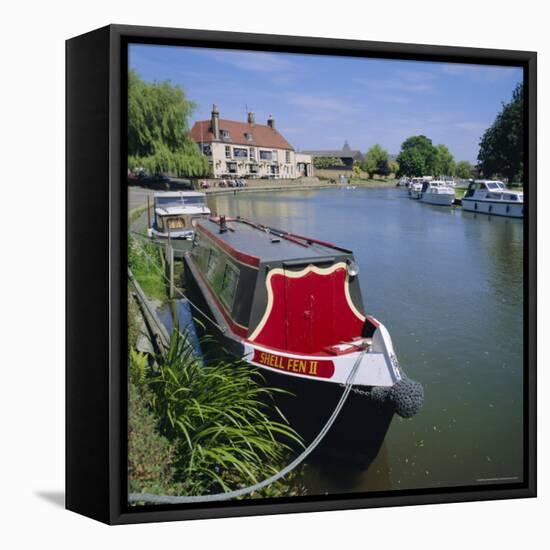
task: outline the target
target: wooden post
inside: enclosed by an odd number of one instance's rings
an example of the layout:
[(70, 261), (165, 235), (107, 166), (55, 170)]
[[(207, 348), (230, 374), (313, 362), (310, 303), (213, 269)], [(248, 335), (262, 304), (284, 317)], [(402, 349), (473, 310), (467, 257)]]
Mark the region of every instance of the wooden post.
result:
[(148, 194), (147, 196), (147, 218), (148, 224), (147, 228), (148, 230), (152, 227), (151, 222), (150, 202), (150, 198)]
[(174, 248), (170, 245), (169, 251), (170, 255), (169, 259), (170, 273), (169, 275), (170, 279), (170, 287), (169, 291), (170, 299), (173, 299), (175, 294), (174, 289), (175, 285), (174, 278)]

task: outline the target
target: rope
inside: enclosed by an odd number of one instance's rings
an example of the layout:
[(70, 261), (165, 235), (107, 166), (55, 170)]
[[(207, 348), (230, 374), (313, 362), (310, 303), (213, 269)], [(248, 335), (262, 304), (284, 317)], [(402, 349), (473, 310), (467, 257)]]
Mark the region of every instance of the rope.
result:
[(180, 496), (158, 495), (143, 493), (133, 493), (129, 494), (128, 501), (131, 503), (144, 502), (152, 504), (171, 504), (198, 503), (232, 499), (252, 493), (261, 489), (277, 481), (285, 476), (300, 464), (319, 444), (324, 438), (338, 416), (348, 397), (353, 385), (353, 383), (362, 359), (367, 349), (366, 347), (361, 352), (357, 358), (345, 382), (345, 388), (336, 407), (326, 423), (320, 432), (305, 450), (289, 464), (279, 472), (268, 478), (251, 486), (244, 488), (227, 492), (209, 495), (191, 496)]
[[(174, 286), (174, 290), (183, 298), (188, 301), (191, 306), (202, 315), (206, 319), (215, 326), (223, 333), (227, 332), (226, 328), (220, 325), (197, 306), (181, 291), (178, 287)], [(141, 250), (147, 258), (151, 264), (169, 284), (171, 283), (170, 279), (166, 276), (162, 269), (156, 265), (155, 261), (146, 251), (142, 246)]]

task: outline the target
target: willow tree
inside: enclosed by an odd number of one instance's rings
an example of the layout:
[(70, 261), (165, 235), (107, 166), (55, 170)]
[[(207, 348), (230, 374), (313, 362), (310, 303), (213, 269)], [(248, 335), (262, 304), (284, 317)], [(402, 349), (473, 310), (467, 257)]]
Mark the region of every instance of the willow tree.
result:
[(455, 171), (455, 162), (453, 156), (445, 145), (441, 144), (435, 147), (435, 154), (433, 162), (433, 172), (435, 176), (441, 176), (445, 175), (449, 176), (453, 176)]
[(194, 103), (187, 98), (183, 89), (166, 81), (149, 83), (143, 81), (135, 71), (130, 71), (128, 86), (128, 169), (143, 168), (153, 175), (166, 172), (173, 173), (179, 176), (198, 177), (206, 175), (208, 171), (208, 162), (195, 143), (187, 136), (189, 129), (188, 121), (195, 107)]

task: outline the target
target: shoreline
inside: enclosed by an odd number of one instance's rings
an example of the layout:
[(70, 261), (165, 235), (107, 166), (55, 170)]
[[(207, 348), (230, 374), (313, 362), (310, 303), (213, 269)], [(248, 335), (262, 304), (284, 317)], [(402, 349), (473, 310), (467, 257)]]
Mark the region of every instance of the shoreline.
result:
[(395, 181), (371, 180), (365, 181), (357, 180), (352, 181), (348, 184), (343, 184), (323, 182), (315, 183), (293, 183), (274, 185), (275, 184), (265, 185), (250, 185), (246, 187), (228, 188), (220, 188), (198, 189), (198, 191), (203, 192), (207, 195), (235, 194), (246, 192), (279, 191), (293, 191), (327, 189), (334, 189), (352, 187), (379, 188), (392, 188), (396, 186)]

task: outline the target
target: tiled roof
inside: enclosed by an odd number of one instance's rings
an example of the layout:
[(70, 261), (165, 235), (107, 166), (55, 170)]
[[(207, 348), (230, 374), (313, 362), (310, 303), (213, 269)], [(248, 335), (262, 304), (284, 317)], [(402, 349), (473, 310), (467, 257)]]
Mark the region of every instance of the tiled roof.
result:
[[(276, 130), (266, 125), (252, 124), (242, 122), (219, 119), (220, 135), (223, 130), (229, 131), (229, 137), (224, 139), (221, 135), (218, 141), (223, 143), (272, 148), (294, 150), (293, 146)], [(193, 126), (189, 134), (192, 139), (197, 142), (209, 142), (216, 141), (214, 135), (211, 131), (211, 120), (197, 121)], [(252, 136), (250, 140), (245, 136), (246, 132)]]
[(349, 158), (359, 158), (363, 156), (359, 150), (346, 150), (342, 149), (340, 150), (312, 150), (302, 151), (303, 153), (308, 154), (314, 157), (326, 157)]

